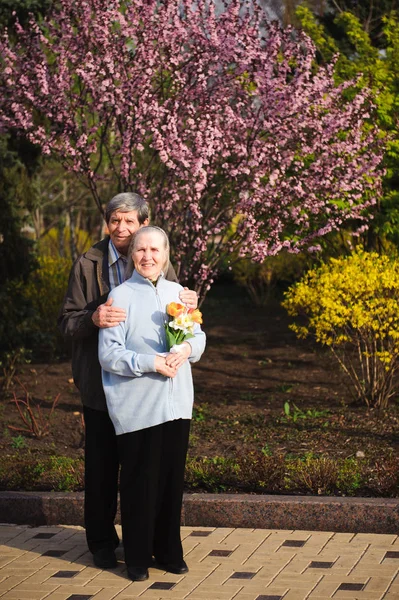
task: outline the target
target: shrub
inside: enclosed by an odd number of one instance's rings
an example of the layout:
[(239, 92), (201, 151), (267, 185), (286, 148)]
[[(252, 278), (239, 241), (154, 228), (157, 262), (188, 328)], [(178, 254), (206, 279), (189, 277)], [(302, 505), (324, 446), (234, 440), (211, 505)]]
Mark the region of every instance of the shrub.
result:
[[(24, 226), (27, 222), (25, 207), (31, 202), (35, 194), (34, 187), (31, 177), (39, 165), (39, 155), (40, 151), (27, 141), (12, 134), (7, 135), (3, 132), (0, 136), (0, 197), (1, 201), (0, 222), (0, 303), (1, 308), (0, 331), (0, 358), (6, 365), (10, 360), (10, 356), (16, 347), (21, 348), (26, 346), (25, 342), (26, 326), (31, 311), (31, 307), (22, 296), (21, 291), (31, 272), (36, 266), (36, 246), (34, 242), (26, 237), (23, 232)], [(5, 2), (1, 2), (0, 19), (2, 8)]]
[(13, 373), (9, 370), (16, 357), (17, 364), (24, 353), (26, 356), (29, 349), (31, 336), (30, 331), (30, 323), (33, 312), (29, 302), (23, 295), (25, 287), (25, 283), (21, 280), (11, 280), (0, 286), (0, 301), (2, 316), (0, 320), (0, 355), (3, 367), (5, 367), (7, 372)]
[(388, 497), (397, 497), (399, 494), (399, 457), (392, 454), (391, 456), (382, 458), (375, 463), (370, 470), (370, 475), (368, 481), (368, 488), (372, 495)]
[(261, 451), (251, 453), (242, 452), (238, 453), (235, 460), (219, 456), (211, 458), (188, 458), (186, 466), (185, 482), (190, 489), (202, 489), (210, 492), (237, 491), (264, 493), (271, 493), (283, 490), (285, 469), (285, 463), (283, 455), (269, 455)]
[(399, 364), (399, 258), (365, 252), (361, 248), (348, 257), (333, 259), (319, 268), (308, 272), (302, 280), (289, 289), (282, 304), (291, 316), (304, 316), (306, 321), (290, 325), (299, 338), (305, 338), (313, 334), (318, 342), (330, 348), (334, 356), (351, 382), (351, 389), (355, 397), (370, 406), (386, 408), (390, 399), (395, 393), (393, 383)]
[[(292, 457), (280, 455), (266, 455), (263, 451), (239, 454), (236, 460), (223, 457), (188, 458), (185, 478), (186, 490), (194, 491), (202, 490), (215, 493), (222, 492), (233, 492), (299, 494), (397, 497), (399, 493), (399, 458), (393, 455), (375, 462), (353, 458), (330, 458), (309, 453), (300, 457)], [(60, 456), (50, 456), (39, 458), (24, 447), (16, 448), (12, 443), (13, 453), (0, 455), (0, 490), (13, 490), (36, 491), (42, 490), (65, 491), (80, 491), (84, 489), (84, 462), (82, 458), (72, 458)]]
[(66, 291), (71, 264), (71, 260), (54, 256), (40, 256), (38, 268), (31, 275), (27, 283), (21, 290), (25, 299), (29, 301), (33, 313), (29, 322), (30, 328), (30, 342), (37, 358), (48, 358), (64, 349), (64, 343), (60, 333), (57, 328), (57, 317)]
[(241, 259), (234, 263), (232, 268), (234, 281), (240, 286), (245, 288), (255, 306), (266, 306), (275, 294), (278, 287), (284, 287), (300, 278), (309, 266), (309, 257), (303, 253), (295, 254), (291, 254), (287, 252), (281, 252), (279, 255), (267, 257), (262, 263), (257, 263), (253, 262), (248, 259)]
[(360, 461), (354, 458), (347, 458), (339, 461), (338, 470), (337, 487), (343, 495), (350, 496), (356, 495), (358, 491), (365, 483), (365, 465)]
[(71, 260), (53, 256), (40, 256), (36, 268), (32, 271), (27, 281), (11, 281), (0, 290), (0, 298), (3, 317), (0, 321), (0, 359), (7, 370), (13, 359), (17, 347), (25, 356), (29, 356), (32, 350), (32, 359), (42, 359), (47, 360), (60, 353), (65, 352), (65, 344), (57, 327), (57, 317), (66, 291), (71, 264)]
[(285, 466), (284, 457), (279, 454), (275, 455), (260, 451), (258, 452), (243, 452), (238, 454), (237, 459), (239, 466), (239, 470), (236, 483), (236, 486), (244, 491), (262, 493), (273, 493), (282, 489), (284, 484)]
[(363, 478), (361, 466), (358, 461), (352, 458), (344, 459), (336, 459), (323, 456), (316, 456), (310, 453), (301, 458), (287, 459), (286, 477), (285, 481), (286, 489), (292, 493), (305, 490), (316, 495), (333, 495), (339, 493), (342, 495), (354, 495), (363, 484)]
[(46, 466), (46, 480), (52, 488), (58, 491), (79, 491), (84, 489), (84, 464), (82, 459), (69, 458), (67, 457), (53, 456), (50, 457)]
[[(70, 231), (65, 228), (64, 237), (66, 258), (59, 257), (59, 231), (52, 228), (41, 241), (39, 245), (40, 255), (26, 282), (19, 280), (10, 282), (0, 290), (0, 297), (4, 319), (0, 322), (0, 352), (3, 364), (7, 365), (12, 357), (12, 351), (17, 346), (27, 353), (33, 351), (33, 358), (47, 360), (65, 352), (65, 344), (57, 327), (57, 318), (67, 287), (68, 279), (72, 262), (69, 246)], [(76, 230), (76, 244), (79, 254), (91, 246), (92, 240), (83, 230)]]
[(31, 435), (39, 439), (43, 438), (50, 433), (51, 424), (51, 420), (60, 396), (60, 392), (53, 400), (51, 410), (45, 415), (41, 408), (40, 403), (33, 403), (31, 395), (24, 384), (23, 385), (17, 377), (16, 379), (23, 391), (23, 398), (18, 398), (15, 392), (13, 392), (13, 400), (11, 401), (15, 406), (21, 422), (21, 426), (8, 425), (8, 428), (14, 431)]
[(327, 457), (315, 457), (308, 455), (303, 459), (292, 459), (287, 461), (286, 484), (287, 490), (292, 491), (305, 489), (313, 494), (320, 495), (327, 495), (333, 493), (337, 487), (338, 471), (338, 467), (336, 461)]
[[(52, 228), (39, 240), (39, 249), (40, 255), (48, 257), (60, 256), (68, 258), (71, 262), (73, 258), (71, 248), (71, 232), (69, 227), (65, 227), (61, 229), (56, 228)], [(74, 245), (77, 253), (79, 255), (88, 250), (93, 244), (93, 239), (89, 233), (81, 229), (75, 229), (73, 244)]]
[(31, 351), (23, 347), (17, 347), (8, 352), (3, 352), (0, 364), (3, 376), (2, 387), (6, 392), (11, 387), (18, 368), (21, 365), (30, 363)]
[(237, 472), (238, 466), (234, 460), (221, 457), (210, 458), (204, 457), (202, 458), (188, 458), (186, 464), (185, 481), (188, 486), (193, 489), (200, 488), (212, 492), (221, 492), (232, 486), (235, 479), (235, 473)]
[(84, 461), (79, 458), (75, 459), (58, 456), (53, 456), (38, 460), (36, 457), (24, 451), (23, 453), (17, 453), (13, 455), (4, 455), (0, 456), (0, 490), (47, 491), (45, 490), (66, 491), (80, 491), (84, 489)]

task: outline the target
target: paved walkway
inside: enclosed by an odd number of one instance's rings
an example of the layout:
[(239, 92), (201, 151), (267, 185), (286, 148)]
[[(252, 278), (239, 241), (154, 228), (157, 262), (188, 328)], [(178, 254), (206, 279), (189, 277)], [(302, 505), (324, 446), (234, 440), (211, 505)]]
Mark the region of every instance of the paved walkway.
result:
[(87, 549), (83, 529), (77, 526), (30, 527), (4, 524), (0, 526), (0, 600), (130, 600), (141, 599), (162, 600), (171, 599), (208, 600), (326, 600), (330, 598), (353, 600), (399, 600), (399, 535), (361, 534), (281, 530), (196, 527), (181, 527), (186, 560), (190, 569), (188, 575), (176, 576), (152, 567), (148, 582), (133, 583), (126, 576), (122, 547), (116, 551), (120, 564), (114, 571), (102, 571), (94, 567)]

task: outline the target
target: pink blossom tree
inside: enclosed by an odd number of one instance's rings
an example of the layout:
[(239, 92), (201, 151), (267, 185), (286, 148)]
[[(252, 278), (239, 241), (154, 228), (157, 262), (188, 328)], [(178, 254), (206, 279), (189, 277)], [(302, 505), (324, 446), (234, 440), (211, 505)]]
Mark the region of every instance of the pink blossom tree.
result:
[(115, 189), (140, 191), (151, 203), (154, 221), (168, 231), (179, 278), (192, 284), (204, 296), (221, 264), (238, 255), (260, 260), (285, 248), (293, 252), (317, 244), (317, 238), (349, 221), (366, 224), (367, 209), (380, 195), (382, 147), (376, 130), (370, 123), (370, 103), (366, 93), (350, 94), (349, 83), (336, 87), (333, 81), (334, 64), (313, 72), (315, 49), (309, 38), (291, 29), (282, 30), (263, 21), (262, 12), (255, 6), (243, 7), (241, 0), (233, 0), (217, 15), (212, 0), (124, 0), (59, 0), (53, 12), (40, 24), (32, 19), (25, 29), (16, 23), (16, 36), (5, 33), (0, 43), (2, 69), (1, 74), (0, 127), (22, 133), (41, 147), (43, 154), (52, 154), (87, 184), (100, 211), (108, 198), (100, 197), (100, 184), (106, 178), (115, 178)]

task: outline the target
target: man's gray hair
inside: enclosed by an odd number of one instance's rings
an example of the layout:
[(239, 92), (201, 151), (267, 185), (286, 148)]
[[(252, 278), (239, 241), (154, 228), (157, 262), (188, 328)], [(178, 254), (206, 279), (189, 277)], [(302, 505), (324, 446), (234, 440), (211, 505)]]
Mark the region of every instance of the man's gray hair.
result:
[(157, 233), (161, 235), (163, 239), (164, 244), (165, 256), (166, 257), (165, 262), (162, 269), (165, 276), (169, 268), (170, 258), (170, 249), (169, 238), (164, 230), (156, 226), (149, 225), (139, 228), (133, 235), (129, 245), (129, 249), (127, 255), (128, 261), (125, 272), (125, 279), (129, 278), (132, 274), (134, 269), (134, 266), (132, 258), (132, 253), (135, 248), (137, 241), (142, 234), (149, 233)]
[(116, 195), (108, 202), (105, 208), (105, 219), (107, 224), (109, 223), (112, 213), (116, 211), (125, 212), (137, 211), (138, 220), (141, 226), (149, 216), (149, 206), (146, 200), (136, 193), (130, 192), (124, 192)]

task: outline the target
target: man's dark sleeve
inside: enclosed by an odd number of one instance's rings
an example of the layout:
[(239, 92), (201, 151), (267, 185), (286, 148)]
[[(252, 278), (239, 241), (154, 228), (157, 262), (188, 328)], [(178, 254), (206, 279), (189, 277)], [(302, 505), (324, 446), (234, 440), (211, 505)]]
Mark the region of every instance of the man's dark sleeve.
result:
[(170, 264), (169, 263), (169, 267), (166, 273), (165, 278), (167, 280), (173, 282), (179, 283), (176, 273), (172, 265)]
[(72, 267), (69, 279), (68, 287), (63, 304), (60, 310), (57, 321), (58, 326), (65, 338), (69, 338), (80, 339), (91, 335), (99, 329), (93, 324), (92, 316), (97, 307), (101, 302), (101, 298), (93, 302), (88, 303), (85, 292), (84, 277), (80, 260), (78, 259)]

